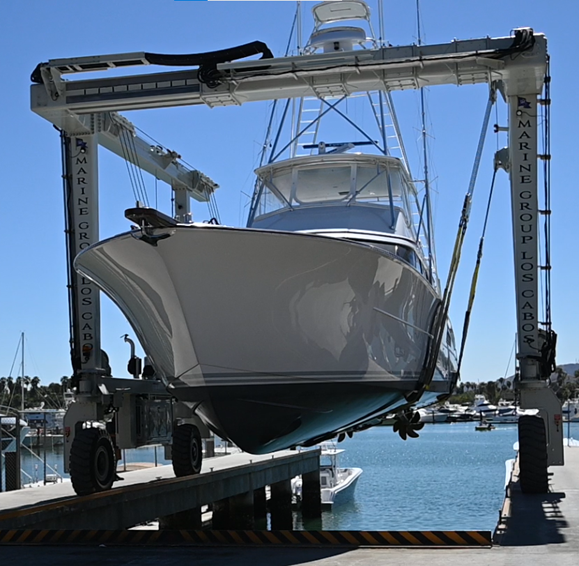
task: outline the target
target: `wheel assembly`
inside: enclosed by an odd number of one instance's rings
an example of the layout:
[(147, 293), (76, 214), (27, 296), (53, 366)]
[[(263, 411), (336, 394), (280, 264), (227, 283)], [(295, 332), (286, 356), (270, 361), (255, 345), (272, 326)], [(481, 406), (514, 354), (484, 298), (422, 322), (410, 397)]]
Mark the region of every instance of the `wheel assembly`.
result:
[(116, 458), (112, 440), (104, 428), (96, 427), (82, 428), (76, 433), (71, 447), (69, 464), (71, 480), (75, 491), (78, 495), (86, 495), (110, 489), (116, 476)]
[(197, 427), (191, 424), (184, 424), (176, 427), (173, 432), (172, 453), (172, 463), (175, 476), (180, 477), (198, 474), (201, 470), (202, 460), (203, 456), (202, 451), (202, 443), (200, 433)]
[(520, 416), (518, 423), (519, 447), (519, 465), (520, 471), (519, 476), (521, 491), (528, 494), (548, 493), (548, 464), (547, 443), (545, 425), (543, 418), (539, 416)]

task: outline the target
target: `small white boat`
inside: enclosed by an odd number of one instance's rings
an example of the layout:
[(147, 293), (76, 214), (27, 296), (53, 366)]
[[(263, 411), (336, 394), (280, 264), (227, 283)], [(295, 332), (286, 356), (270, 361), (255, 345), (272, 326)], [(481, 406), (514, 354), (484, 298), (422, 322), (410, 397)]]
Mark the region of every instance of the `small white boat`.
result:
[[(343, 503), (349, 500), (353, 497), (356, 484), (363, 471), (361, 468), (342, 468), (338, 466), (338, 455), (345, 451), (342, 449), (338, 449), (332, 445), (321, 445), (322, 451), (320, 455), (320, 487), (322, 508), (331, 509), (334, 505)], [(300, 476), (292, 480), (292, 493), (295, 504), (299, 505), (302, 497), (302, 478)]]

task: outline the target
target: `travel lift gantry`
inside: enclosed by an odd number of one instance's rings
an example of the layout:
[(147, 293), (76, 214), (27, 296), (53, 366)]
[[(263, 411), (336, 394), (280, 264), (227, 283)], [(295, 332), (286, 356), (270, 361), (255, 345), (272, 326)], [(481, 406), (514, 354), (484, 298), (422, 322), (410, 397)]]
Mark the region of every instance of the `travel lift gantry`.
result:
[[(462, 85), (484, 83), (497, 85), (509, 107), (509, 148), (500, 152), (499, 160), (510, 176), (513, 220), (520, 401), (521, 407), (539, 409), (538, 416), (520, 418), (519, 429), (520, 481), (524, 492), (546, 492), (548, 465), (563, 465), (561, 405), (550, 388), (548, 380), (554, 358), (553, 334), (540, 329), (538, 288), (539, 266), (538, 228), (540, 211), (538, 205), (537, 103), (544, 85), (548, 58), (546, 38), (526, 28), (516, 30), (513, 37), (453, 41), (445, 44), (384, 47), (373, 50), (342, 51), (338, 40), (323, 53), (274, 59), (265, 45), (259, 42), (206, 55), (163, 56), (145, 52), (52, 60), (37, 67), (32, 76), (31, 109), (63, 131), (67, 181), (69, 185), (69, 262), (76, 391), (76, 401), (66, 413), (66, 460), (70, 452), (70, 470), (75, 487), (80, 483), (84, 491), (106, 489), (111, 484), (112, 441), (118, 449), (155, 441), (168, 442), (172, 425), (195, 417), (173, 401), (151, 371), (141, 379), (113, 379), (101, 355), (99, 335), (98, 292), (92, 283), (73, 273), (72, 261), (77, 252), (98, 240), (97, 147), (99, 143), (122, 156), (119, 131), (129, 129), (140, 153), (133, 162), (174, 186), (181, 221), (187, 222), (189, 198), (206, 199), (215, 186), (204, 175), (181, 168), (171, 153), (151, 151), (150, 146), (135, 136), (131, 125), (116, 111), (199, 105), (213, 107), (239, 105), (248, 102), (311, 96), (336, 99), (358, 92), (380, 89), (392, 91), (447, 84)], [(66, 75), (131, 66), (146, 66), (154, 63), (195, 68), (88, 80), (63, 80)], [(201, 423), (189, 421), (189, 432), (174, 439), (184, 468), (192, 472), (190, 451), (197, 437), (189, 433)], [(230, 62), (253, 53), (263, 53), (260, 60)]]

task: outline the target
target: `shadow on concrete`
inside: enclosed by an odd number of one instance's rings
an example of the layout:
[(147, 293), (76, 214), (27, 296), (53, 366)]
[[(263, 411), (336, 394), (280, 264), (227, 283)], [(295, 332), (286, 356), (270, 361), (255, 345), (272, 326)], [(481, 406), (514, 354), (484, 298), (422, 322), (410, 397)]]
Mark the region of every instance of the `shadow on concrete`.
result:
[(567, 540), (561, 530), (569, 526), (560, 508), (560, 503), (566, 496), (564, 492), (556, 492), (544, 494), (523, 494), (518, 483), (513, 484), (511, 493), (512, 503), (512, 513), (506, 523), (506, 531), (497, 542), (502, 546), (533, 546), (551, 544), (562, 544)]
[(49, 547), (35, 546), (12, 546), (0, 547), (3, 562), (18, 561), (23, 564), (41, 563), (45, 566), (77, 566), (81, 563), (85, 566), (100, 566), (111, 563), (117, 566), (133, 566), (137, 564), (148, 566), (181, 566), (185, 564), (192, 566), (295, 566), (313, 564), (327, 559), (329, 564), (337, 563), (342, 564), (346, 554), (355, 549), (347, 548), (301, 548), (287, 547), (282, 548), (266, 547), (252, 548), (244, 547), (229, 548), (223, 547), (204, 548), (196, 547), (154, 547), (146, 548), (124, 547), (106, 547), (102, 545), (97, 548), (83, 546), (53, 546)]

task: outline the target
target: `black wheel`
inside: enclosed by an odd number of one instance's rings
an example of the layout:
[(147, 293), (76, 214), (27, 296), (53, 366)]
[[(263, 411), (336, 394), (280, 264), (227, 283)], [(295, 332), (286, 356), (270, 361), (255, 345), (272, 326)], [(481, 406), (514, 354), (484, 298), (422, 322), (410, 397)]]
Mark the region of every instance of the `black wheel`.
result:
[(71, 480), (75, 491), (78, 495), (85, 495), (110, 489), (116, 476), (116, 461), (114, 449), (110, 436), (105, 429), (95, 427), (80, 429), (76, 434), (71, 447), (69, 464)]
[(197, 474), (200, 472), (202, 463), (202, 443), (200, 434), (198, 428), (191, 424), (184, 424), (175, 428), (173, 432), (172, 455), (172, 463), (175, 476), (180, 477)]
[(519, 464), (520, 472), (519, 476), (521, 491), (527, 494), (548, 493), (548, 464), (547, 443), (545, 425), (543, 418), (539, 416), (520, 416), (518, 424), (519, 446)]

